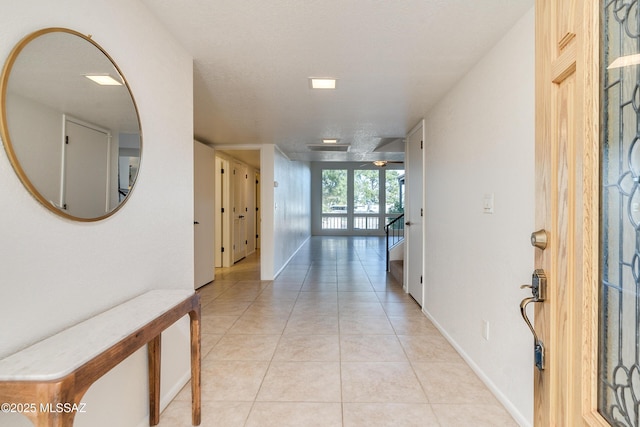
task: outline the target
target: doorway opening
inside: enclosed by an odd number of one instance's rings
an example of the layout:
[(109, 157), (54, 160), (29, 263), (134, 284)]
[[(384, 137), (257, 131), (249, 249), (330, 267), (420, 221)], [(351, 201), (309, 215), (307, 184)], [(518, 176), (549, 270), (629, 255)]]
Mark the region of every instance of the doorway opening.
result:
[(216, 150), (216, 176), (215, 221), (216, 227), (215, 240), (215, 268), (229, 267), (251, 255), (257, 254), (259, 259), (261, 213), (260, 208), (260, 150)]

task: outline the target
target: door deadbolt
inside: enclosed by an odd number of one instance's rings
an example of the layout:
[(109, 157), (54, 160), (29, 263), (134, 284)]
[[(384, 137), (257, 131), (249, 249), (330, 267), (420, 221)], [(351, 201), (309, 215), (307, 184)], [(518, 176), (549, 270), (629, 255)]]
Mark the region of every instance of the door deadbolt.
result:
[(531, 234), (531, 242), (532, 246), (533, 246), (542, 250), (543, 250), (547, 247), (548, 239), (547, 232), (543, 229), (539, 229), (541, 230), (536, 231)]

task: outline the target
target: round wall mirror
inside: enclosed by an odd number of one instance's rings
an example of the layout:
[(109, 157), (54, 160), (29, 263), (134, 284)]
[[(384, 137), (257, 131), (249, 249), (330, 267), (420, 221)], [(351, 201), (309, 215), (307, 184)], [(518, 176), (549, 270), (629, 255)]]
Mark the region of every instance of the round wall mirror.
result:
[(19, 178), (35, 198), (50, 210), (63, 217), (81, 221), (96, 221), (106, 218), (118, 210), (130, 196), (139, 170), (142, 147), (141, 129), (136, 105), (127, 83), (118, 67), (106, 52), (90, 38), (72, 30), (61, 28), (49, 28), (28, 35), (12, 51), (4, 67), (0, 82), (1, 103), (0, 134), (10, 161)]

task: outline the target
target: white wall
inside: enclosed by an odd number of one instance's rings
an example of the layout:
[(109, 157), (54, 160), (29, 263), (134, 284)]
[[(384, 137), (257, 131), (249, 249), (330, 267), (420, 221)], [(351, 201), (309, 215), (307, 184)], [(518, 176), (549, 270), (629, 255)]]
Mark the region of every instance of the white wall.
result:
[[(139, 109), (143, 133), (143, 157), (138, 181), (127, 204), (111, 218), (96, 223), (77, 223), (57, 217), (36, 202), (21, 185), (4, 152), (0, 150), (0, 204), (6, 208), (0, 210), (0, 325), (0, 358), (33, 342), (152, 288), (193, 288), (193, 142), (192, 59), (157, 22), (142, 4), (125, 0), (94, 1), (74, 0), (29, 0), (11, 4), (11, 12), (0, 15), (0, 57), (3, 63), (14, 45), (28, 33), (44, 27), (63, 26), (88, 34), (112, 56), (129, 82)], [(87, 412), (76, 417), (76, 426), (143, 426), (148, 412), (146, 353), (143, 349), (106, 375), (89, 390), (83, 401), (87, 403)], [(163, 342), (163, 403), (167, 401), (185, 379), (189, 369), (188, 322), (184, 319), (166, 332)], [(0, 425), (9, 427), (20, 424), (17, 418), (0, 415)]]
[(279, 272), (302, 245), (310, 236), (311, 223), (310, 202), (310, 169), (307, 163), (289, 160), (280, 151), (276, 149), (274, 167), (274, 180), (278, 183), (278, 187), (274, 187), (274, 246), (275, 250), (274, 271)]
[(266, 280), (271, 280), (283, 269), (291, 258), (311, 235), (310, 167), (308, 163), (289, 160), (275, 145), (265, 144), (261, 150), (261, 210), (262, 214), (261, 231), (261, 279)]
[[(20, 166), (28, 175), (30, 180), (44, 198), (61, 205), (60, 192), (62, 165), (62, 143), (63, 123), (61, 114), (44, 105), (19, 95), (13, 94), (7, 94), (7, 104), (13, 106), (7, 112), (7, 122), (11, 124), (11, 139), (17, 141), (29, 141), (29, 144), (13, 144), (13, 150), (16, 156), (20, 161)], [(40, 167), (42, 161), (46, 161), (51, 167), (44, 168)], [(27, 118), (36, 122), (37, 126), (27, 122)]]
[[(532, 423), (533, 379), (532, 336), (519, 314), (519, 301), (530, 293), (518, 286), (529, 282), (533, 267), (533, 250), (528, 241), (534, 225), (534, 13), (532, 8), (426, 117), (425, 222), (426, 229), (425, 274), (426, 292), (424, 309), (485, 379), (520, 423), (526, 425)], [(483, 214), (484, 194), (495, 194), (495, 214)], [(489, 341), (482, 338), (482, 320), (490, 321)]]

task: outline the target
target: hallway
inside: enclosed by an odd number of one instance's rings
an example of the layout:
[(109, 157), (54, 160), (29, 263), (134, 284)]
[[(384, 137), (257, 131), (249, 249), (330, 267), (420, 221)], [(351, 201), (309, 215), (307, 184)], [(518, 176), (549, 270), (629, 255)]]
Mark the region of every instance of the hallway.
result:
[[(517, 424), (425, 316), (417, 305), (385, 271), (384, 239), (376, 237), (312, 237), (275, 281), (259, 281), (259, 255), (254, 255), (229, 268), (216, 270), (216, 281), (198, 290), (202, 297), (202, 395), (203, 405), (202, 426), (240, 427), (245, 426), (346, 426), (475, 426), (513, 426)], [(190, 426), (191, 391), (188, 384), (162, 414), (160, 427)]]

